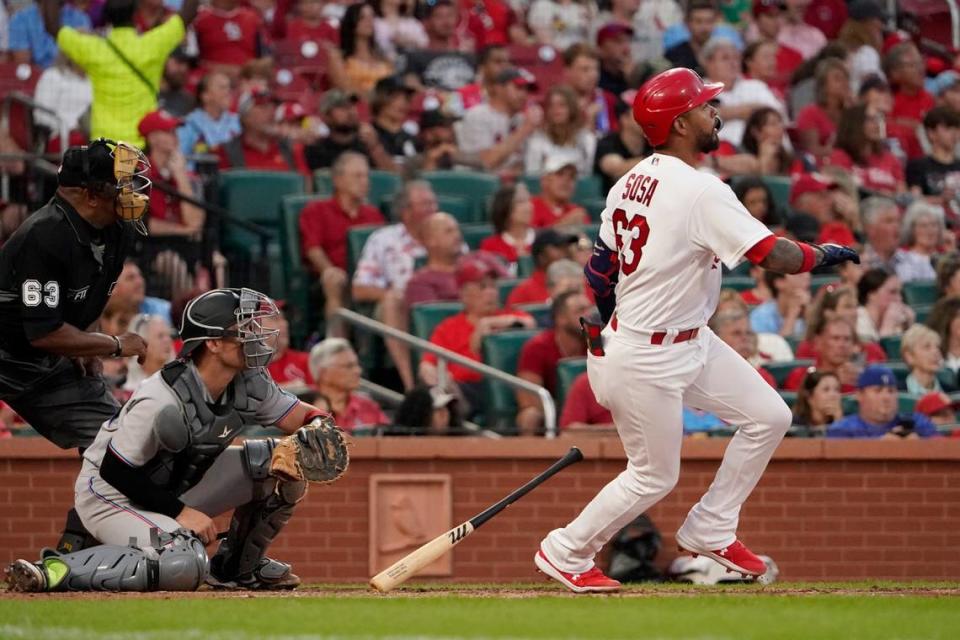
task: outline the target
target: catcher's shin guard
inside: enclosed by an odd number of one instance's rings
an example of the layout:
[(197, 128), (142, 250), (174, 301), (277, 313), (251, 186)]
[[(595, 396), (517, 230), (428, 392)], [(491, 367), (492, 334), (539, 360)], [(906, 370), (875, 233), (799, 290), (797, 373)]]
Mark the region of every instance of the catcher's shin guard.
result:
[(75, 508), (71, 508), (67, 513), (64, 529), (55, 549), (62, 554), (76, 552), (91, 546), (100, 544), (85, 528)]

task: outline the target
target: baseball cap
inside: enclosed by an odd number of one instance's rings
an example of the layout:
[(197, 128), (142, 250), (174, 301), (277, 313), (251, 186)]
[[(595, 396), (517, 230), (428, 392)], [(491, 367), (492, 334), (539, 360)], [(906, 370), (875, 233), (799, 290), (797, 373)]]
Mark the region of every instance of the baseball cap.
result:
[(857, 389), (860, 390), (871, 386), (896, 387), (897, 383), (896, 377), (890, 368), (880, 365), (869, 365), (862, 371), (857, 380)]
[(487, 261), (474, 256), (469, 256), (460, 260), (456, 269), (455, 276), (458, 288), (470, 283), (476, 283), (488, 278), (496, 279), (500, 274), (493, 264)]
[(789, 194), (789, 201), (790, 205), (794, 205), (801, 196), (808, 193), (816, 193), (838, 188), (839, 185), (830, 177), (819, 173), (804, 173), (795, 179)]
[(138, 131), (144, 138), (155, 131), (164, 131), (168, 132), (173, 131), (181, 124), (181, 120), (175, 117), (171, 114), (163, 110), (155, 110), (145, 115), (138, 124)]
[(632, 38), (635, 33), (633, 27), (619, 23), (608, 23), (599, 29), (597, 33), (596, 40), (597, 47), (601, 45), (608, 40), (616, 38), (625, 35)]
[(285, 102), (278, 105), (275, 114), (275, 120), (278, 122), (300, 122), (308, 115), (307, 112), (301, 104), (297, 102)]
[(430, 128), (451, 126), (456, 119), (446, 114), (439, 109), (430, 109), (422, 112), (419, 122), (419, 129), (421, 132)]
[(752, 8), (752, 13), (754, 17), (775, 13), (779, 13), (786, 8), (784, 0), (754, 0)]
[(888, 17), (886, 11), (874, 0), (855, 0), (848, 5), (848, 18), (857, 21), (863, 21), (871, 19), (875, 19), (886, 20)]
[(329, 89), (320, 100), (318, 107), (320, 112), (324, 114), (328, 113), (335, 108), (354, 105), (359, 101), (356, 95), (349, 94), (342, 90), (338, 89)]
[(237, 111), (240, 116), (242, 116), (249, 112), (254, 106), (271, 105), (277, 104), (279, 101), (273, 94), (268, 91), (262, 90), (254, 90), (254, 91), (246, 93), (240, 98)]
[(400, 75), (390, 75), (378, 80), (375, 85), (374, 90), (376, 93), (390, 95), (396, 93), (400, 93), (415, 94), (416, 90), (408, 86)]
[(494, 79), (495, 83), (500, 84), (512, 83), (518, 86), (535, 90), (537, 86), (537, 82), (535, 76), (525, 69), (519, 68), (511, 67), (500, 71)]
[(531, 246), (531, 254), (535, 260), (548, 247), (566, 247), (579, 241), (579, 236), (571, 233), (564, 233), (552, 228), (546, 228), (538, 231)]
[(545, 174), (550, 174), (558, 172), (568, 167), (576, 168), (576, 163), (568, 155), (562, 154), (553, 154), (548, 157), (544, 163), (543, 172)]
[(932, 392), (926, 394), (919, 399), (915, 406), (915, 411), (924, 415), (931, 416), (945, 410), (952, 410), (958, 408), (959, 403), (952, 401), (948, 395), (942, 392)]
[(960, 74), (953, 70), (945, 70), (934, 78), (926, 80), (926, 89), (933, 95), (938, 97), (948, 90), (953, 88), (960, 83)]

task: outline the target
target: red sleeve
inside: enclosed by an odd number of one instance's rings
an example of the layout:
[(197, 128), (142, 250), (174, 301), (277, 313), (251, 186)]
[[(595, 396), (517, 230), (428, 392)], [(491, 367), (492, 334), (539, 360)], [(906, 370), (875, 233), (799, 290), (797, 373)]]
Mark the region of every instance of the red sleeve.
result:
[(589, 385), (589, 381), (586, 372), (578, 376), (571, 387), (568, 393), (560, 416), (559, 427), (564, 428), (574, 423), (589, 423), (588, 403), (586, 397), (587, 393), (591, 396), (590, 400), (594, 400), (592, 390)]
[(536, 229), (542, 228), (550, 226), (553, 221), (546, 205), (538, 195), (531, 198), (531, 202), (533, 213), (531, 222), (531, 226)]
[(777, 241), (777, 237), (772, 234), (761, 240), (746, 252), (745, 256), (752, 264), (757, 265), (761, 263), (769, 254), (773, 249)]
[(783, 389), (789, 391), (798, 391), (807, 372), (807, 367), (798, 367), (792, 370), (784, 382)]
[(544, 357), (542, 343), (538, 338), (539, 334), (531, 338), (523, 345), (518, 359), (517, 370), (517, 374), (523, 371), (539, 376), (541, 380), (545, 379), (543, 369)]

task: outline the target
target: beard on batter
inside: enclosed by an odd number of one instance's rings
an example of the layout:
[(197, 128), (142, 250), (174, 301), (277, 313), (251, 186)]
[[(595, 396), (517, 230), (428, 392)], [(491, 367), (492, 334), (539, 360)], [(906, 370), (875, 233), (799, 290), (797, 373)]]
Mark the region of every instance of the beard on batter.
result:
[(722, 121), (718, 116), (714, 120), (714, 126), (711, 131), (702, 134), (698, 136), (697, 143), (698, 148), (701, 153), (711, 153), (719, 148), (719, 140), (718, 133), (722, 126)]

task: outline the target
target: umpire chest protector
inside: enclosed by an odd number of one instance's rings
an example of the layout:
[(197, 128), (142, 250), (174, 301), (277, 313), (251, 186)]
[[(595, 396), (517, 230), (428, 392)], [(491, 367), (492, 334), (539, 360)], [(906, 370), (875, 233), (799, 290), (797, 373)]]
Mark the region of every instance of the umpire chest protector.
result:
[(245, 375), (240, 374), (233, 380), (224, 393), (224, 402), (210, 403), (194, 372), (189, 371), (189, 364), (181, 359), (164, 366), (160, 376), (180, 401), (182, 415), (161, 418), (165, 423), (158, 426), (157, 433), (162, 449), (145, 467), (148, 476), (155, 485), (180, 495), (197, 484), (216, 459), (245, 426), (258, 424), (254, 414), (257, 400), (250, 396)]

